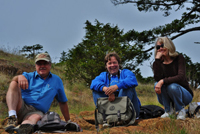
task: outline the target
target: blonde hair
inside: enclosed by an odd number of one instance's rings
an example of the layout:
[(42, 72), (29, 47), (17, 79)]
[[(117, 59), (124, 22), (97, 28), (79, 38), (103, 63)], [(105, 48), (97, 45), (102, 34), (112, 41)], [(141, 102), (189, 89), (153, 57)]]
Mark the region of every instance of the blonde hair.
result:
[(160, 44), (164, 44), (165, 45), (163, 46), (169, 50), (169, 56), (173, 58), (174, 57), (178, 56), (178, 52), (177, 54), (176, 49), (174, 43), (171, 41), (172, 40), (167, 37), (158, 37), (158, 38), (155, 44), (154, 52), (155, 56), (154, 54), (155, 57), (157, 52), (156, 46), (158, 41)]

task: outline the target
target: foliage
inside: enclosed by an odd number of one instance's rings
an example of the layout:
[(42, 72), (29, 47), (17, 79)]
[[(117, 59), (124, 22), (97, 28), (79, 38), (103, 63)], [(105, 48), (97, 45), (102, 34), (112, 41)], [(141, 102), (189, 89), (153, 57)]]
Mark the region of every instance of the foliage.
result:
[(85, 80), (89, 85), (92, 79), (93, 79), (103, 71), (105, 71), (105, 69), (104, 58), (107, 52), (113, 51), (117, 52), (121, 58), (123, 67), (132, 70), (136, 70), (140, 71), (137, 68), (138, 65), (142, 64), (142, 62), (150, 57), (150, 53), (143, 53), (144, 47), (142, 44), (138, 43), (134, 43), (132, 39), (128, 38), (127, 38), (126, 34), (123, 34), (123, 30), (121, 30), (116, 26), (111, 26), (110, 24), (106, 24), (100, 23), (97, 19), (94, 26), (88, 21), (86, 21), (86, 25), (85, 30), (86, 28), (86, 33), (85, 38), (82, 40), (83, 41), (73, 48), (69, 50), (68, 50), (65, 61), (66, 67), (66, 76), (68, 80), (72, 81), (81, 80)]
[[(26, 46), (26, 45), (22, 48), (23, 49), (19, 51), (25, 53), (24, 55), (27, 57), (25, 58), (34, 59), (35, 56), (39, 53), (41, 53), (38, 51), (43, 50), (43, 46), (39, 44), (36, 44), (32, 46)], [(28, 53), (30, 54), (25, 54)]]
[(137, 81), (138, 81), (144, 84), (147, 83), (153, 83), (155, 81), (153, 77), (149, 77), (145, 78), (140, 74), (142, 73), (137, 73), (136, 75)]
[[(149, 0), (111, 0), (111, 2), (115, 5), (126, 4), (131, 3), (135, 5), (139, 11), (143, 11), (147, 12), (154, 11), (159, 11), (157, 12), (163, 11), (164, 13), (163, 15), (166, 17), (170, 15), (172, 13), (169, 11), (173, 10), (177, 11), (180, 10), (183, 12), (181, 17), (182, 18), (173, 20), (171, 23), (156, 27), (151, 30), (147, 31), (144, 31), (145, 35), (147, 39), (147, 42), (151, 43), (152, 39), (154, 40), (156, 36), (167, 36), (171, 38), (172, 40), (187, 33), (194, 31), (198, 31), (200, 30), (200, 26), (195, 27), (194, 25), (199, 23), (200, 21), (200, 1), (198, 0)], [(133, 37), (132, 35), (138, 33), (133, 30), (129, 30), (131, 31), (126, 36)], [(151, 50), (155, 47), (151, 47), (151, 48), (146, 51), (149, 51)], [(193, 28), (185, 28), (189, 26)], [(138, 38), (137, 35), (136, 38)]]
[(190, 85), (191, 87), (196, 89), (200, 84), (200, 63), (192, 63), (191, 58), (189, 57), (185, 54), (183, 54), (184, 58), (185, 58), (186, 66), (186, 74), (187, 78), (190, 83)]
[(65, 62), (66, 60), (67, 54), (64, 50), (61, 54), (61, 56), (59, 62)]
[[(171, 38), (171, 40), (176, 39), (176, 38), (193, 31), (198, 31), (200, 30), (200, 26), (199, 25), (195, 27), (195, 24), (198, 24), (200, 21), (200, 1), (198, 0), (167, 0), (111, 0), (111, 1), (114, 5), (127, 4), (134, 4), (140, 12), (141, 11), (149, 12), (153, 11), (158, 12), (162, 11), (165, 18), (166, 17), (170, 15), (171, 15), (171, 11), (180, 11), (182, 12), (182, 16), (178, 19), (173, 20), (172, 22), (161, 26), (158, 26), (150, 30), (141, 32), (139, 35), (143, 33), (144, 33), (144, 39), (140, 40), (142, 38), (139, 36), (133, 36), (138, 34), (134, 29), (127, 32), (127, 37), (134, 38), (138, 41), (140, 42), (140, 41), (144, 40), (144, 44), (142, 45), (148, 44), (152, 44), (152, 42), (156, 37), (161, 36), (167, 36)], [(192, 63), (191, 59), (186, 55), (184, 53), (184, 56), (186, 60), (186, 74), (189, 81), (190, 81), (191, 87), (196, 88), (199, 86), (200, 80), (200, 74), (199, 70), (200, 68), (200, 64), (198, 63)], [(153, 45), (150, 49), (146, 50), (146, 52), (151, 51), (154, 47)], [(200, 43), (198, 42), (193, 42), (198, 44)]]

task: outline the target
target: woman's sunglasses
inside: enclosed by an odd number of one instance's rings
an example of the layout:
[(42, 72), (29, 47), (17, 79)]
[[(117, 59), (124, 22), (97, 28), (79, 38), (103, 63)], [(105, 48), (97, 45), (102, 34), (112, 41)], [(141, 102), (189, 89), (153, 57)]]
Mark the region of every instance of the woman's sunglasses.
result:
[(156, 49), (158, 50), (162, 47), (163, 49), (164, 45), (165, 44), (160, 44), (162, 45), (156, 45)]

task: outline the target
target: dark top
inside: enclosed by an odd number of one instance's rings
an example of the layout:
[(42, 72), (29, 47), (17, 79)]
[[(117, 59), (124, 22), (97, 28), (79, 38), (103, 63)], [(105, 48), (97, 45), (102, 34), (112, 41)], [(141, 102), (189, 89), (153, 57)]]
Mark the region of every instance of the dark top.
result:
[(154, 78), (157, 82), (158, 81), (162, 79), (164, 80), (164, 84), (169, 85), (167, 84), (176, 83), (180, 85), (190, 92), (190, 93), (193, 97), (193, 91), (190, 89), (189, 84), (186, 77), (186, 73), (185, 60), (183, 56), (184, 55), (179, 54), (178, 56), (174, 58), (172, 62), (169, 64), (163, 64), (163, 60), (159, 59), (155, 59), (154, 63), (153, 64)]

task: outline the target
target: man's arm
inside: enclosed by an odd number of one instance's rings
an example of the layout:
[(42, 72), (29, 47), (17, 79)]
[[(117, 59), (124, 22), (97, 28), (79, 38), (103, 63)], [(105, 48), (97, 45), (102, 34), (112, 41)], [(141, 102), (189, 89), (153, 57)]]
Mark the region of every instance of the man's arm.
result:
[(20, 88), (26, 90), (24, 89), (28, 89), (28, 81), (24, 75), (20, 75), (13, 77), (12, 81), (14, 81), (18, 83), (18, 85)]
[(62, 113), (64, 117), (66, 122), (70, 121), (70, 118), (68, 106), (67, 102), (59, 102), (59, 105)]

